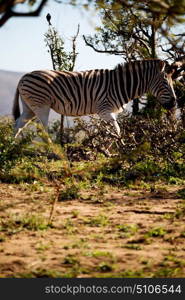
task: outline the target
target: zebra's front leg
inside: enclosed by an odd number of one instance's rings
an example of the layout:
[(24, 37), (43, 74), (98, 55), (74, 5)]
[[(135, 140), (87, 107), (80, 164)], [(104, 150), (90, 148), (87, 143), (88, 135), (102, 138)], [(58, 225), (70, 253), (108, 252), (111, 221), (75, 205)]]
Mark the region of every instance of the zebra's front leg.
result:
[(99, 115), (102, 119), (106, 121), (109, 125), (112, 125), (114, 133), (115, 134), (118, 136), (120, 136), (120, 128), (117, 122), (115, 114), (110, 112), (105, 112), (101, 113), (100, 111)]
[[(110, 112), (111, 113), (99, 113), (100, 117), (104, 120), (110, 125), (112, 125), (113, 133), (112, 131), (110, 132), (111, 136), (115, 137), (116, 139), (116, 143), (120, 142), (123, 147), (124, 145), (124, 143), (121, 137), (120, 132), (120, 128), (116, 119), (116, 118), (115, 114)], [(110, 154), (109, 150), (111, 147), (113, 143), (112, 141), (108, 146), (106, 150), (106, 152)]]

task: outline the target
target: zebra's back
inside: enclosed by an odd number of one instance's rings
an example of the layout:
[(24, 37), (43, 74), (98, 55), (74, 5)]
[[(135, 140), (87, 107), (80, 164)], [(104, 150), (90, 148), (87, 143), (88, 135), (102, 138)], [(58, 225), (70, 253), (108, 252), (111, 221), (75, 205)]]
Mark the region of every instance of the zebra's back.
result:
[(97, 113), (97, 105), (105, 96), (105, 92), (108, 88), (110, 79), (109, 70), (105, 69), (101, 69), (99, 70), (94, 70), (79, 72), (53, 71), (45, 70), (35, 71), (25, 74), (21, 79), (19, 83), (19, 91), (24, 100), (25, 100), (36, 106), (48, 105), (58, 113), (68, 116), (77, 116)]

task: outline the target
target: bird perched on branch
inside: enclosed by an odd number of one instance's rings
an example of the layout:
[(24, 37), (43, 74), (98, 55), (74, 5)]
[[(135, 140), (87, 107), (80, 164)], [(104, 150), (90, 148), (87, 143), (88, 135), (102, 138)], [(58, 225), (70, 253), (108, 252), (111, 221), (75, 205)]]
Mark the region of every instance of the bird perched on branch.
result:
[(52, 25), (50, 21), (51, 21), (51, 15), (48, 13), (46, 16), (47, 21), (50, 27)]

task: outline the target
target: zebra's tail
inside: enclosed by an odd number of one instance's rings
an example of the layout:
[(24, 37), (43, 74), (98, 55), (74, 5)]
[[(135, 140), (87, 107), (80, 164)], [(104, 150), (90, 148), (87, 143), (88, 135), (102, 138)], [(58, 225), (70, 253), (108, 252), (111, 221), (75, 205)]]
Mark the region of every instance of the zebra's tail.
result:
[(17, 87), (14, 99), (12, 113), (15, 120), (19, 118), (20, 117), (20, 113), (19, 100), (19, 90)]

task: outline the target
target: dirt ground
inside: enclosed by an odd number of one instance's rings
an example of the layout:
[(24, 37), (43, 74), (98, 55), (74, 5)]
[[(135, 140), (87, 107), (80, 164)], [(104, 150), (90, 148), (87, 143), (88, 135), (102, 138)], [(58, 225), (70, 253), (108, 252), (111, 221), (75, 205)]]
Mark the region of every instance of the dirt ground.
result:
[(0, 277), (185, 277), (185, 201), (181, 196), (182, 186), (168, 186), (155, 188), (151, 191), (146, 189), (107, 188), (103, 190), (96, 189), (82, 192), (79, 199), (65, 200), (56, 203), (54, 208), (52, 224), (47, 225), (55, 195), (52, 187), (41, 188), (34, 190), (33, 185), (0, 184)]

